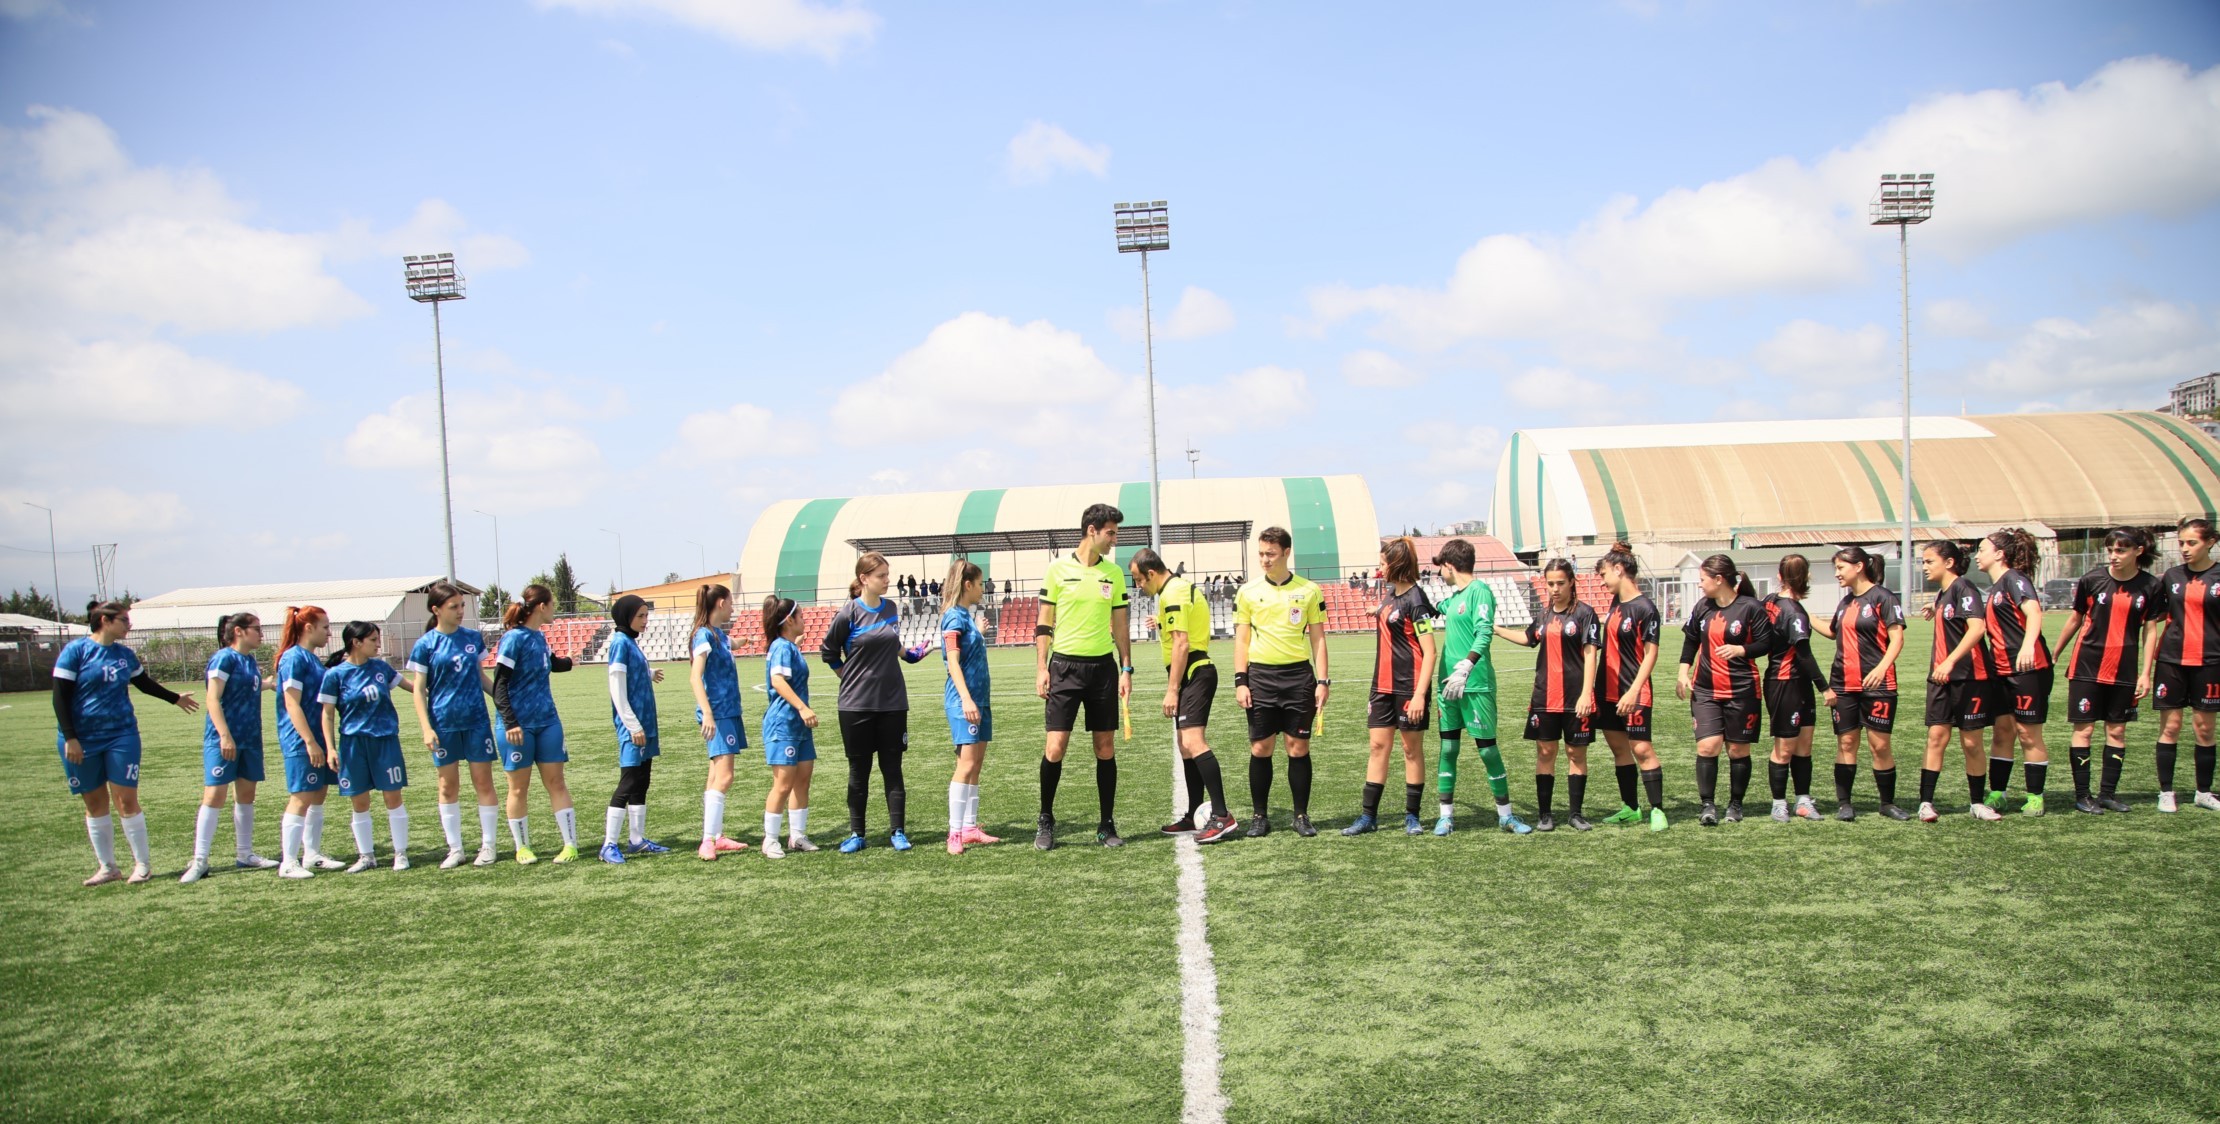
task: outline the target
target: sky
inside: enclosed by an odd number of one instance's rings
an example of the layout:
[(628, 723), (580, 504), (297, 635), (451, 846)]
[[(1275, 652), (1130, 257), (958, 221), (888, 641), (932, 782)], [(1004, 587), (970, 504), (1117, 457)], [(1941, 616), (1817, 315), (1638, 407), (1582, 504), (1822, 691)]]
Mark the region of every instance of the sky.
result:
[(402, 292), (400, 255), (453, 250), (470, 296), (442, 309), (459, 577), (514, 586), (565, 551), (589, 585), (635, 584), (732, 566), (759, 511), (781, 498), (1147, 478), (1140, 263), (1113, 248), (1114, 202), (1168, 199), (1173, 248), (1150, 256), (1161, 472), (1225, 476), (1363, 474), (1387, 529), (1485, 517), (1498, 455), (1513, 430), (1580, 424), (1847, 417), (1901, 409), (1896, 232), (1865, 219), (1879, 173), (1934, 172), (1936, 218), (1910, 231), (1914, 409), (1939, 414), (2158, 406), (2172, 383), (2220, 367), (2220, 7), (2205, 3), (1266, 3), (1010, 4), (792, 0), (557, 0), (327, 4), (0, 0), (0, 587), (51, 586), (45, 506), (53, 509), (65, 606), (91, 594), (91, 543), (117, 543), (117, 582), (144, 597), (176, 587), (443, 572), (432, 317)]

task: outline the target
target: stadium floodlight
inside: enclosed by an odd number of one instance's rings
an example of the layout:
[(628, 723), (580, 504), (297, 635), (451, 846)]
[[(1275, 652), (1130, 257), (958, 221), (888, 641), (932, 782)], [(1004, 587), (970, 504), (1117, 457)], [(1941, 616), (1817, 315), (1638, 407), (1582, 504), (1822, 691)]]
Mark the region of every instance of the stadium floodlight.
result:
[(617, 553), (617, 583), (620, 593), (626, 588), (623, 571), (622, 533), (605, 528), (599, 528), (604, 533), (608, 533), (615, 537)]
[(50, 593), (50, 599), (54, 608), (58, 642), (67, 635), (67, 627), (59, 589), (58, 566), (58, 548), (55, 537), (53, 511), (45, 505), (24, 501), (25, 505), (34, 507), (46, 512), (49, 524), (50, 550), (50, 564), (52, 568), (53, 587)]
[(493, 524), (495, 563), (496, 572), (494, 584), (513, 600), (520, 600), (513, 591), (508, 591), (502, 582), (500, 552), (498, 517), (481, 509), (473, 509), (475, 513), (485, 516), (491, 520)]
[(457, 271), (453, 253), (442, 253), (404, 256), (404, 275), (406, 290), (411, 300), (431, 304), (435, 333), (435, 371), (438, 410), (446, 557), (446, 577), (453, 581), (456, 574), (448, 443), (444, 390), (443, 355), (439, 307), (444, 301), (465, 299), (464, 281)]
[(1186, 455), (1190, 464), (1191, 474), (1191, 480), (1196, 478), (1198, 464), (1201, 451), (1192, 445), (1190, 438), (1186, 451)]
[(1161, 553), (1161, 527), (1163, 523), (1158, 466), (1155, 397), (1153, 374), (1153, 336), (1148, 271), (1148, 252), (1169, 250), (1168, 204), (1165, 200), (1114, 203), (1114, 226), (1117, 248), (1120, 253), (1136, 252), (1140, 254), (1144, 301), (1144, 361), (1148, 396), (1151, 548)]
[(1908, 611), (1913, 602), (1913, 507), (1912, 378), (1909, 313), (1908, 226), (1926, 222), (1933, 216), (1935, 193), (1933, 173), (1885, 173), (1869, 206), (1871, 225), (1894, 225), (1899, 229), (1902, 350), (1902, 473), (1900, 507), (1903, 521), (1899, 581), (1900, 598)]

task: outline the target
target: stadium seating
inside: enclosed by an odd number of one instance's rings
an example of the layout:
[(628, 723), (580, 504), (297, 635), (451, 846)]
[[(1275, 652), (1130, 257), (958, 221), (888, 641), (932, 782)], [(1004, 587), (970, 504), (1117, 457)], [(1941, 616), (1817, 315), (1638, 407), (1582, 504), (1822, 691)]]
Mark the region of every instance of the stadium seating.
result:
[[(1600, 616), (1609, 611), (1613, 598), (1599, 574), (1578, 575), (1575, 584), (1576, 600), (1586, 604)], [(1531, 578), (1531, 586), (1537, 605), (1546, 603), (1545, 576), (1537, 571)]]
[(1014, 597), (1003, 602), (998, 614), (994, 630), (989, 639), (993, 645), (1029, 646), (1034, 643), (1034, 631), (1039, 615), (1039, 600), (1033, 597)]

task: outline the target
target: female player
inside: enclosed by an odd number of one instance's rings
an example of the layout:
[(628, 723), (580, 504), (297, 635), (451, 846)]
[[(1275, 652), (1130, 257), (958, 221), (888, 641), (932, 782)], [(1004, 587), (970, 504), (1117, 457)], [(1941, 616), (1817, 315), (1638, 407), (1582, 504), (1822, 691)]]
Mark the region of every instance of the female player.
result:
[(401, 794), (408, 781), (399, 739), (397, 713), (391, 701), (394, 690), (414, 691), (415, 687), (378, 656), (381, 629), (372, 622), (352, 621), (341, 631), (342, 646), (328, 658), (318, 691), (325, 744), (337, 747), (338, 791), (352, 802), (351, 828), (359, 856), (346, 872), (362, 874), (375, 866), (370, 804), (372, 791), (383, 793), (394, 854), (392, 869), (408, 870), (408, 814)]
[(1556, 827), (1552, 809), (1559, 743), (1563, 742), (1570, 762), (1568, 827), (1585, 832), (1593, 826), (1582, 816), (1587, 772), (1586, 750), (1594, 740), (1593, 699), (1599, 625), (1592, 609), (1575, 598), (1575, 572), (1568, 560), (1560, 558), (1547, 562), (1543, 569), (1547, 604), (1524, 631), (1497, 625), (1495, 635), (1511, 643), (1537, 648), (1535, 676), (1524, 736), (1536, 744), (1537, 831), (1550, 832)]
[[(653, 760), (659, 755), (658, 726), (654, 685), (664, 679), (661, 668), (651, 668), (637, 642), (652, 609), (644, 599), (630, 594), (618, 598), (611, 612), (615, 631), (608, 646), (607, 659), (613, 725), (618, 739), (620, 776), (605, 817), (605, 836), (598, 856), (604, 862), (622, 864), (628, 854), (663, 854), (669, 850), (645, 834), (646, 795), (652, 779)], [(620, 848), (620, 838), (630, 841)]]
[(1383, 574), (1392, 594), (1376, 613), (1377, 642), (1375, 671), (1368, 717), (1369, 753), (1361, 814), (1341, 834), (1352, 836), (1376, 830), (1378, 810), (1388, 772), (1389, 751), (1397, 733), (1402, 743), (1406, 789), (1405, 834), (1417, 835), (1425, 831), (1418, 816), (1424, 783), (1423, 734), (1427, 727), (1428, 696), (1438, 655), (1432, 624), (1435, 609), (1417, 583), (1419, 575), (1414, 545), (1407, 537), (1390, 540), (1380, 552)]
[[(1497, 743), (1496, 680), (1491, 658), (1497, 598), (1488, 583), (1474, 578), (1476, 554), (1470, 542), (1460, 538), (1445, 543), (1433, 562), (1447, 573), (1454, 591), (1437, 607), (1443, 635), (1441, 658), (1437, 660), (1437, 691), (1440, 702), (1438, 788), (1440, 808), (1434, 834), (1442, 837), (1451, 833), (1461, 734), (1470, 732), (1485, 769), (1501, 831), (1525, 835), (1533, 829), (1516, 816), (1509, 798), (1507, 774)], [(1442, 668), (1450, 655), (1458, 657), (1453, 669)]]
[(481, 837), (474, 865), (485, 866), (496, 862), (495, 837), (499, 813), (494, 794), (492, 769), (496, 754), (485, 697), (491, 690), (491, 678), (482, 667), (485, 647), (481, 632), (460, 626), (469, 598), (459, 587), (441, 580), (426, 589), (432, 612), (425, 634), (414, 644), (405, 667), (412, 676), (414, 707), (425, 747), (431, 752), (436, 772), (438, 811), (448, 851), (439, 868), (449, 870), (465, 862), (461, 831), (460, 768), (467, 761), (476, 798)]
[(564, 845), (552, 861), (565, 864), (576, 860), (576, 813), (564, 770), (568, 760), (564, 729), (553, 702), (549, 678), (551, 673), (571, 671), (572, 659), (551, 655), (543, 630), (555, 614), (552, 592), (547, 586), (535, 583), (524, 587), (519, 601), (507, 606), (494, 669), (493, 696), (503, 732), (501, 757), (507, 782), (506, 813), (519, 864), (530, 865), (538, 860), (530, 845), (528, 798), (533, 769), (538, 768)]
[(298, 879), (312, 878), (312, 868), (339, 870), (345, 865), (322, 854), (323, 807), (328, 786), (337, 780), (336, 755), (322, 738), (322, 704), (316, 701), (323, 675), (323, 664), (313, 653), (329, 640), (328, 615), (318, 606), (288, 607), (274, 668), (279, 681), (278, 734), (284, 763), (289, 799), (281, 824), (280, 878)]
[(2010, 778), (2015, 741), (2025, 755), (2024, 773), (2027, 792), (2023, 815), (2042, 816), (2048, 757), (2042, 727), (2046, 720), (2054, 673), (2050, 650), (2042, 632), (2043, 608), (2030, 576), (2039, 559), (2035, 538), (2022, 528), (2008, 528), (1985, 537), (1977, 548), (1975, 563), (1992, 579), (1985, 610), (1986, 634), (1994, 688), (2003, 694), (1996, 702), (1989, 766), (1989, 805), (2001, 812)]
[(262, 681), (257, 662), (249, 653), (262, 643), (262, 625), (252, 612), (220, 616), (217, 628), (220, 647), (210, 658), (206, 672), (210, 704), (205, 715), (203, 744), (204, 794), (197, 814), (194, 857), (180, 878), (180, 883), (196, 883), (209, 872), (209, 859), (227, 788), (237, 786), (233, 815), (236, 845), (235, 864), (240, 869), (270, 869), (280, 865), (252, 851), (254, 805), (257, 784), (264, 779), (261, 692), (276, 685)]
[(947, 669), (944, 706), (957, 758), (949, 792), (949, 828), (946, 845), (949, 854), (961, 854), (965, 846), (998, 843), (1001, 839), (985, 834), (977, 825), (979, 782), (984, 758), (993, 736), (990, 678), (984, 639), (971, 610), (983, 597), (983, 570), (966, 557), (954, 561), (943, 584), (942, 611), (939, 626)]
[(1987, 626), (1980, 593), (1965, 576), (1969, 560), (1957, 542), (1938, 540), (1927, 544), (1922, 553), (1925, 578), (1942, 589), (1923, 615), (1936, 622), (1926, 704), (1927, 743), (1921, 778), (1919, 820), (1930, 823), (1940, 818), (1933, 803), (1944, 754), (1954, 729), (1963, 747), (1972, 817), (1995, 822), (2001, 814), (1984, 802), (1986, 785), (1980, 730), (1994, 723), (1995, 711), (1990, 669), (1983, 648)]
[[(2163, 586), (2147, 569), (2156, 551), (2142, 531), (2117, 527), (2103, 538), (2109, 564), (2090, 571), (2076, 583), (2072, 610), (2060, 640), (2060, 651), (2070, 653), (2068, 666), (2069, 760), (2075, 787), (2075, 809), (2084, 813), (2127, 812), (2130, 807), (2116, 795), (2124, 764), (2126, 723), (2135, 721), (2138, 701), (2152, 691), (2153, 654), (2167, 621)], [(2095, 724), (2104, 723), (2105, 745), (2100, 793), (2091, 797), (2090, 759)]]
[(2195, 806), (2220, 812), (2220, 796), (2213, 792), (2216, 755), (2215, 716), (2220, 713), (2220, 574), (2214, 574), (2213, 548), (2220, 538), (2210, 520), (2192, 518), (2183, 522), (2178, 535), (2185, 562), (2168, 570), (2160, 581), (2167, 600), (2167, 623), (2155, 655), (2152, 695), (2162, 723), (2154, 760), (2160, 790), (2158, 810), (2169, 813), (2178, 809), (2173, 781), (2183, 710), (2193, 707)]
[(702, 584), (697, 590), (691, 642), (692, 660), (690, 683), (696, 705), (695, 716), (709, 756), (707, 781), (703, 797), (703, 835), (696, 854), (702, 861), (714, 861), (720, 854), (744, 850), (747, 845), (724, 834), (725, 805), (739, 751), (747, 748), (737, 672), (726, 631), (734, 612), (731, 590), (722, 584)]
[(840, 731), (849, 768), (847, 791), (849, 834), (838, 847), (842, 854), (855, 854), (867, 846), (864, 833), (871, 765), (876, 759), (884, 782), (892, 848), (899, 852), (912, 848), (906, 833), (906, 790), (903, 774), (903, 753), (906, 748), (908, 706), (905, 680), (897, 659), (915, 664), (931, 649), (924, 643), (905, 650), (901, 644), (899, 610), (886, 596), (891, 574), (887, 560), (877, 552), (865, 552), (858, 560), (849, 590), (851, 600), (837, 611), (823, 639), (819, 655), (839, 679), (838, 702)]
[(1700, 565), (1699, 586), (1704, 595), (1686, 623), (1675, 694), (1690, 702), (1697, 747), (1696, 769), (1700, 804), (1699, 825), (1716, 826), (1722, 818), (1715, 802), (1719, 755), (1725, 750), (1729, 758), (1730, 792), (1724, 822), (1740, 822), (1743, 817), (1741, 805), (1751, 773), (1750, 749), (1757, 739), (1761, 718), (1757, 668), (1753, 653), (1772, 652), (1774, 641), (1769, 615), (1756, 599), (1752, 585), (1727, 555), (1715, 553)]
[(1837, 643), (1825, 698), (1838, 744), (1835, 778), (1838, 820), (1849, 821), (1856, 817), (1852, 801), (1861, 729), (1871, 752), (1881, 815), (1898, 821), (1911, 818), (1894, 803), (1896, 773), (1890, 741), (1897, 699), (1895, 664), (1903, 646), (1904, 614), (1900, 601), (1880, 582), (1885, 562), (1856, 545), (1839, 550), (1832, 558), (1838, 582), (1850, 594), (1839, 601), (1831, 623), (1820, 627), (1820, 632)]
[(1793, 778), (1795, 798), (1794, 817), (1815, 821), (1821, 818), (1811, 799), (1812, 743), (1818, 692), (1824, 689), (1826, 678), (1811, 649), (1812, 623), (1802, 601), (1809, 593), (1809, 562), (1802, 554), (1787, 554), (1779, 562), (1777, 572), (1778, 590), (1762, 600), (1774, 638), (1763, 691), (1763, 708), (1770, 717), (1770, 732), (1775, 742), (1768, 762), (1773, 821), (1789, 822), (1788, 785)]
[[(762, 738), (766, 761), (773, 775), (766, 802), (761, 853), (768, 858), (783, 858), (788, 849), (805, 852), (818, 850), (807, 834), (810, 786), (816, 756), (813, 733), (820, 721), (808, 702), (809, 668), (796, 642), (804, 630), (796, 602), (773, 595), (765, 600), (760, 621), (766, 642), (765, 673), (768, 699), (762, 722)], [(780, 843), (782, 822), (791, 813), (786, 845)]]
[(127, 883), (140, 884), (151, 878), (149, 841), (144, 816), (137, 797), (141, 748), (135, 713), (125, 685), (192, 714), (199, 706), (190, 694), (175, 694), (155, 682), (143, 668), (134, 651), (121, 642), (131, 629), (126, 606), (119, 602), (91, 602), (87, 608), (88, 636), (71, 640), (58, 656), (52, 672), (58, 750), (70, 790), (84, 800), (87, 829), (99, 867), (83, 885), (97, 886), (125, 878), (115, 862), (113, 802), (135, 862)]
[(1603, 821), (1607, 823), (1637, 823), (1643, 819), (1637, 795), (1638, 776), (1648, 798), (1651, 830), (1663, 831), (1668, 823), (1662, 808), (1662, 768), (1652, 743), (1651, 726), (1653, 699), (1651, 676), (1659, 656), (1661, 617), (1652, 600), (1641, 592), (1636, 579), (1640, 566), (1629, 543), (1617, 542), (1595, 567), (1614, 599), (1600, 627), (1598, 681), (1601, 696), (1593, 721), (1612, 753), (1621, 808)]

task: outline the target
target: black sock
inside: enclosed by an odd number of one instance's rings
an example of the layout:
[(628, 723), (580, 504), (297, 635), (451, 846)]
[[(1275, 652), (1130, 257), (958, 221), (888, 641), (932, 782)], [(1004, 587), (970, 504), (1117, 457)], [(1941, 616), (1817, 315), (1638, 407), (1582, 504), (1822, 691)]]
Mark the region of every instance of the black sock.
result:
[(1661, 764), (1658, 768), (1642, 771), (1641, 775), (1649, 806), (1654, 809), (1661, 808), (1663, 792), (1662, 769)]
[(865, 830), (872, 754), (869, 750), (846, 753), (849, 770), (845, 792), (850, 832), (857, 835), (863, 834)]
[(1639, 766), (1633, 763), (1615, 766), (1615, 772), (1619, 794), (1624, 807), (1632, 809), (1639, 806), (1638, 786)]
[(2100, 792), (2105, 797), (2113, 797), (2116, 793), (2124, 766), (2125, 747), (2107, 744), (2104, 751), (2101, 773)]
[(1187, 801), (1183, 818), (1193, 823), (1195, 814), (1206, 799), (1202, 784), (1199, 767), (1195, 758), (1182, 758), (1182, 775), (1187, 797)]
[(1214, 816), (1227, 816), (1229, 812), (1226, 802), (1221, 766), (1213, 751), (1207, 750), (1196, 758), (1191, 759), (1202, 788), (1207, 796)]
[(886, 800), (889, 812), (890, 830), (906, 833), (906, 787), (903, 770), (903, 751), (899, 749), (879, 750), (878, 755), (882, 781), (886, 789)]
[(2200, 745), (2194, 748), (2193, 756), (2195, 774), (2196, 792), (2211, 792), (2214, 778), (2216, 755), (2216, 746)]
[(2069, 762), (2076, 798), (2088, 797), (2090, 793), (2090, 769), (2091, 747), (2074, 745), (2069, 747)]
[(1745, 796), (1752, 775), (1753, 765), (1751, 758), (1745, 757), (1729, 757), (1730, 800), (1730, 804), (1740, 804)]
[(1834, 767), (1836, 798), (1838, 805), (1851, 803), (1858, 766), (1854, 763), (1847, 764), (1837, 763)]
[(1875, 768), (1872, 773), (1881, 805), (1891, 805), (1895, 804), (1895, 783), (1897, 774), (1895, 767), (1885, 769)]
[(1269, 805), (1269, 795), (1272, 785), (1275, 762), (1271, 756), (1259, 757), (1251, 755), (1248, 760), (1248, 775), (1253, 814), (1260, 818), (1266, 816)]
[(1813, 771), (1813, 758), (1808, 755), (1792, 756), (1789, 763), (1795, 795), (1800, 799), (1810, 796)]
[(1695, 770), (1699, 800), (1700, 804), (1709, 805), (1715, 803), (1715, 794), (1718, 771), (1718, 758), (1700, 755), (1695, 760)]
[(1380, 801), (1384, 792), (1384, 783), (1366, 782), (1363, 787), (1362, 802), (1362, 811), (1365, 816), (1376, 818)]
[(1412, 816), (1418, 815), (1420, 811), (1424, 785), (1406, 783), (1405, 806), (1406, 814)]
[(1788, 763), (1768, 761), (1768, 776), (1771, 798), (1777, 801), (1785, 801), (1790, 769)]
[(2027, 790), (2030, 795), (2043, 795), (2045, 790), (2048, 762), (2027, 762), (2024, 767), (2025, 781)]
[(1578, 816), (1583, 815), (1587, 774), (1575, 773), (1568, 776), (1568, 805), (1569, 815)]
[(1538, 815), (1550, 816), (1556, 778), (1554, 774), (1543, 774), (1537, 773), (1535, 780)]
[(1062, 761), (1053, 761), (1045, 757), (1041, 761), (1039, 772), (1040, 800), (1040, 815), (1045, 818), (1053, 818), (1054, 803), (1063, 768)]
[(1312, 764), (1311, 759), (1307, 753), (1300, 756), (1290, 756), (1288, 760), (1288, 776), (1293, 814), (1307, 816), (1312, 787)]
[(2174, 775), (2179, 743), (2157, 742), (2155, 748), (2154, 761), (2159, 791), (2173, 792)]
[(1114, 808), (1118, 774), (1116, 758), (1098, 758), (1096, 773), (1100, 819), (1103, 823), (1112, 823), (1115, 817)]
[(2008, 790), (2014, 759), (2010, 757), (1999, 758), (1992, 755), (1989, 760), (1989, 771), (1988, 782), (1991, 790), (2002, 793)]
[(1967, 777), (1970, 804), (1981, 804), (1985, 802), (1987, 793), (1987, 779), (1985, 774), (1979, 773), (1969, 773)]
[(1933, 804), (1935, 797), (1941, 771), (1923, 768), (1920, 773), (1920, 799), (1922, 804)]

